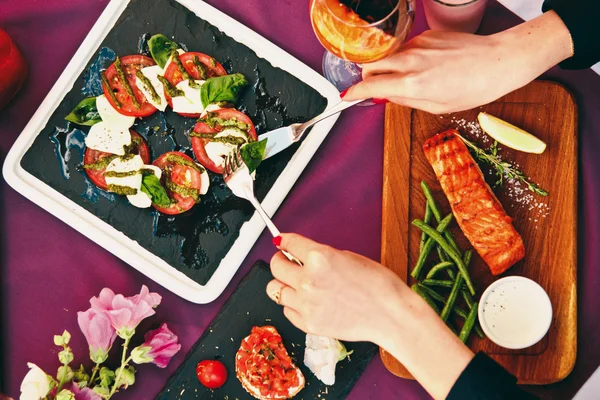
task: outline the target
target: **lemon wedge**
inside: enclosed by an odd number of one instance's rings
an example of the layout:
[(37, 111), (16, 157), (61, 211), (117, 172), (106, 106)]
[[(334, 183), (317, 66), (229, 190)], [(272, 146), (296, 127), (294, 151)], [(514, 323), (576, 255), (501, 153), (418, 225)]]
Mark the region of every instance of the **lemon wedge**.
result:
[(482, 130), (498, 142), (510, 148), (524, 152), (531, 153), (540, 154), (544, 152), (546, 148), (546, 143), (529, 133), (503, 120), (481, 111), (478, 116), (479, 123)]

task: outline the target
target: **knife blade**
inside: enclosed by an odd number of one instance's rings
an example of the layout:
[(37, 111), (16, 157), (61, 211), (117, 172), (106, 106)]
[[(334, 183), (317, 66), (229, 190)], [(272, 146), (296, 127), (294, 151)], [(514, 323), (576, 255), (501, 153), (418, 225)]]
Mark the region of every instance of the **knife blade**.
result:
[(260, 141), (267, 138), (267, 143), (263, 160), (268, 158), (284, 150), (290, 146), (294, 143), (293, 131), (290, 125), (286, 127), (282, 127), (265, 133), (259, 136), (258, 139)]

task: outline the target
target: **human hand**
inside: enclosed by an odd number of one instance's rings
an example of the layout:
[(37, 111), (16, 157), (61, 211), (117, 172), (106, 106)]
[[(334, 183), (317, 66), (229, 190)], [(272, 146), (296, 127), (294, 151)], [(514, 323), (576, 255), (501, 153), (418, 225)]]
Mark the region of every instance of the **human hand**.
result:
[(301, 266), (289, 261), (280, 251), (271, 259), (271, 270), (275, 278), (267, 287), (267, 293), (275, 301), (284, 306), (284, 314), (295, 326), (306, 332), (351, 341), (370, 341), (381, 345), (381, 335), (387, 333), (386, 325), (395, 319), (390, 316), (401, 313), (401, 306), (394, 300), (406, 292), (412, 292), (400, 278), (381, 264), (354, 253), (339, 250), (320, 244), (296, 234), (281, 234), (282, 241), (279, 247), (288, 251), (301, 260), (305, 265)]
[(488, 36), (451, 32), (427, 31), (409, 41), (396, 53), (379, 61), (363, 65), (363, 81), (348, 90), (342, 99), (349, 101), (364, 98), (382, 98), (400, 104), (438, 114), (465, 110), (488, 103), (528, 83), (553, 66), (572, 55), (572, 51), (569, 32), (557, 15), (551, 11), (539, 17), (504, 32)]

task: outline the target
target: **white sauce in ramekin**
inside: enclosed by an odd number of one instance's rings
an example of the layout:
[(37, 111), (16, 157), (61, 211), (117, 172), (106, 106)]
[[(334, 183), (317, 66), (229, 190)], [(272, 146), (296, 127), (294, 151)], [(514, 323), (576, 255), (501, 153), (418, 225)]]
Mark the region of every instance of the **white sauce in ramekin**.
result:
[(539, 284), (527, 278), (518, 276), (511, 276), (498, 280), (488, 287), (481, 297), (478, 312), (481, 327), (490, 340), (504, 348), (513, 349), (522, 349), (533, 345), (542, 339), (548, 331), (552, 320), (552, 305), (546, 292)]

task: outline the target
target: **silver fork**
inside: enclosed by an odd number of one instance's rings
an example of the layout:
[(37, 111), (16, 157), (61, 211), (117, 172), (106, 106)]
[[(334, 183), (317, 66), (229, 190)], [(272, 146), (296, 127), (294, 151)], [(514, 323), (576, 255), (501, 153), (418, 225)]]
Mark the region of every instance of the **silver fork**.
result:
[[(230, 153), (225, 159), (223, 177), (226, 184), (233, 193), (238, 197), (246, 199), (251, 203), (262, 218), (273, 237), (279, 236), (281, 232), (274, 224), (269, 216), (264, 210), (254, 194), (254, 182), (248, 168), (242, 159), (239, 149)], [(296, 263), (301, 266), (303, 265), (301, 261), (285, 250), (281, 250), (284, 255), (291, 261)]]

